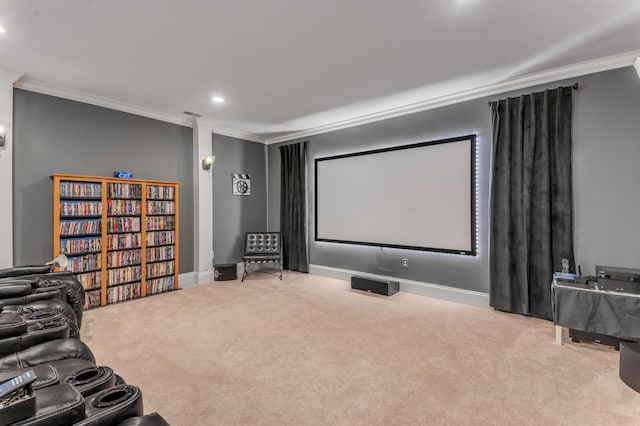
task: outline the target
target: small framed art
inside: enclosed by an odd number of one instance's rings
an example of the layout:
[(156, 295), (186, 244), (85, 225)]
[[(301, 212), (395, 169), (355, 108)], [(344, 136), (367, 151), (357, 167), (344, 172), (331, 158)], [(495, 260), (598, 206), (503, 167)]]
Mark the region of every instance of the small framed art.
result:
[(249, 174), (243, 174), (234, 173), (232, 176), (232, 194), (237, 195), (246, 196), (251, 195), (251, 178)]

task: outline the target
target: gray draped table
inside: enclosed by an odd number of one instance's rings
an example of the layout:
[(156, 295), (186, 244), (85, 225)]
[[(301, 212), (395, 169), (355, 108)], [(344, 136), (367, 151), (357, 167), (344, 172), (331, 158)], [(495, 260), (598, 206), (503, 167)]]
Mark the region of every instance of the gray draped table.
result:
[(560, 284), (554, 280), (551, 285), (552, 297), (552, 306), (553, 320), (556, 327), (556, 343), (561, 345), (561, 330), (563, 326), (571, 329), (612, 336), (624, 339), (640, 341), (640, 294), (625, 293), (574, 287)]

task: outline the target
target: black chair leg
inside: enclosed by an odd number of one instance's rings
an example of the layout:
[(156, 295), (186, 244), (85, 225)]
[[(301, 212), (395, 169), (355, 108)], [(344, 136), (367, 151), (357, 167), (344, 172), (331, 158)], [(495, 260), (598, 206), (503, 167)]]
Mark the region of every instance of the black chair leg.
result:
[(248, 272), (248, 263), (246, 262), (245, 261), (244, 266), (243, 275), (241, 281), (242, 282), (244, 282), (244, 280)]
[(283, 271), (283, 267), (282, 262), (279, 263), (280, 267), (280, 280), (282, 280)]

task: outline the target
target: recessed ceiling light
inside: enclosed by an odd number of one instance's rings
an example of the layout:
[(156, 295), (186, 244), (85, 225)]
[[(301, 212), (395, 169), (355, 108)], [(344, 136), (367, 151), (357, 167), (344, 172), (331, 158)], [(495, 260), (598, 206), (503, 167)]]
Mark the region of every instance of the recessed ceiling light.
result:
[(225, 99), (219, 96), (215, 96), (211, 98), (212, 101), (216, 103), (221, 103), (225, 102)]

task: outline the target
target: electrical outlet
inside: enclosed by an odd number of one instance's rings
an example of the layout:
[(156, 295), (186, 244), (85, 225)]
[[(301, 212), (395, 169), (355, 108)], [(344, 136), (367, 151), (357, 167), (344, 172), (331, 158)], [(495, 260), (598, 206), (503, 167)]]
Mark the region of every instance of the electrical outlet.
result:
[(403, 258), (402, 261), (402, 266), (403, 268), (407, 268), (408, 270), (409, 266), (409, 259), (407, 258)]

